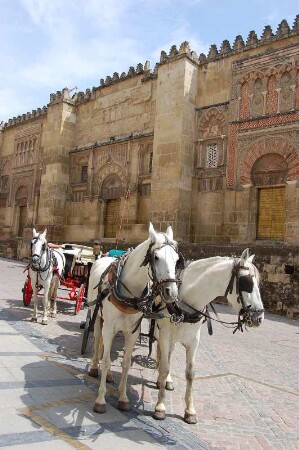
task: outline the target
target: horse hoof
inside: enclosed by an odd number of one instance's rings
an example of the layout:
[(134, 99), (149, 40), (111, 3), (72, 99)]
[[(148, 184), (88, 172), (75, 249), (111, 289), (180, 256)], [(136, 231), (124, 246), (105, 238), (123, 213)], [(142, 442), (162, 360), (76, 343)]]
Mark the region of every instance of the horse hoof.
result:
[(184, 418), (184, 422), (188, 424), (195, 424), (197, 423), (197, 419), (195, 414), (193, 414), (185, 413)]
[(94, 412), (102, 414), (106, 412), (106, 404), (101, 404), (95, 403), (93, 409)]
[(122, 401), (118, 401), (118, 409), (122, 411), (130, 411), (131, 409), (129, 402)]
[(42, 321), (42, 325), (47, 325), (49, 323), (47, 321), (43, 320)]
[(91, 368), (89, 371), (89, 376), (96, 378), (98, 377), (98, 369)]
[(157, 420), (165, 420), (165, 411), (155, 411), (153, 415), (153, 418)]
[(36, 317), (32, 317), (31, 320), (31, 322), (37, 323), (37, 318)]

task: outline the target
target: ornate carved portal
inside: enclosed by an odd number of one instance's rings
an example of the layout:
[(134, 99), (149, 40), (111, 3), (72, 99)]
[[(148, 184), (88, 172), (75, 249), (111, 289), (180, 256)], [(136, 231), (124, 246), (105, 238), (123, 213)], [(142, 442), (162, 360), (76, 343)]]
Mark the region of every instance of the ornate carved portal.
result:
[(120, 209), (121, 197), (123, 197), (125, 193), (124, 186), (120, 178), (117, 174), (114, 173), (107, 176), (104, 180), (101, 187), (101, 197), (106, 200), (105, 217), (104, 222), (105, 226), (104, 233), (104, 237), (116, 237), (119, 228), (120, 216)]
[(18, 207), (18, 225), (17, 236), (21, 237), (23, 236), (24, 228), (26, 227), (27, 223), (28, 213), (27, 209), (28, 199), (28, 192), (25, 186), (20, 186), (17, 191), (15, 197), (15, 203)]

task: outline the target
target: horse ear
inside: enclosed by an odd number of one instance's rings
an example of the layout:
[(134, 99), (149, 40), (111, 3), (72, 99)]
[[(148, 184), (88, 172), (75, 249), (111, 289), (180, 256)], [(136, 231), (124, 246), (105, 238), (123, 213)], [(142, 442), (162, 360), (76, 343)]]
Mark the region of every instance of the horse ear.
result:
[(249, 256), (249, 250), (247, 247), (243, 252), (241, 256), (240, 263), (241, 266), (244, 266), (245, 262), (248, 260)]
[(149, 236), (151, 239), (151, 240), (153, 243), (157, 241), (157, 234), (151, 222), (149, 224)]
[(33, 237), (35, 238), (38, 234), (35, 227), (34, 226), (32, 232), (33, 230)]
[(255, 254), (251, 255), (250, 255), (247, 260), (247, 262), (248, 262), (252, 263), (255, 256)]
[(166, 233), (165, 233), (168, 238), (168, 239), (172, 241), (173, 239), (173, 231), (171, 226), (168, 226), (167, 231), (166, 229)]
[(47, 233), (47, 229), (46, 227), (43, 233), (42, 233), (45, 239)]

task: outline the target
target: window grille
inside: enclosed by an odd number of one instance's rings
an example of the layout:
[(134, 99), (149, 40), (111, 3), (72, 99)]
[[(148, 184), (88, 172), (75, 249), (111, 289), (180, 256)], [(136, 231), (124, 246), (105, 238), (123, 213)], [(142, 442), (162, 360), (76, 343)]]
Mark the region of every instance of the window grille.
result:
[(218, 161), (218, 149), (217, 144), (214, 143), (212, 144), (207, 145), (206, 160), (206, 167), (208, 168), (217, 167)]
[(87, 182), (88, 174), (88, 166), (83, 166), (81, 169), (81, 181), (82, 183)]

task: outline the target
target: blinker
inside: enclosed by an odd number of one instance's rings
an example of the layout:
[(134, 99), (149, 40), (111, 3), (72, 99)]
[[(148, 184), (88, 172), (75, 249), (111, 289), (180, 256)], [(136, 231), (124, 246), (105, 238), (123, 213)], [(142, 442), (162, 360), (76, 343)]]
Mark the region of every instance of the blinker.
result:
[(185, 260), (183, 255), (181, 254), (183, 253), (179, 253), (179, 258), (176, 264), (176, 271), (180, 271), (185, 269)]
[(248, 293), (252, 293), (253, 289), (253, 277), (250, 275), (246, 275), (244, 276), (240, 276), (238, 282), (239, 280), (239, 291), (247, 292)]

